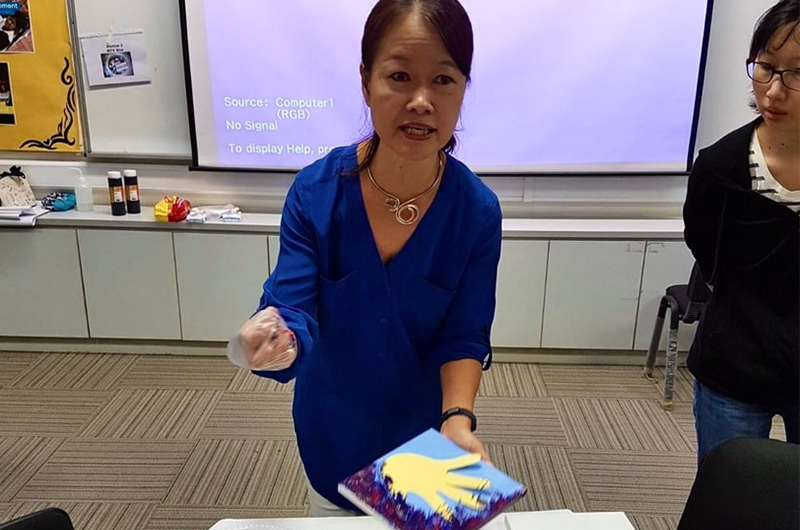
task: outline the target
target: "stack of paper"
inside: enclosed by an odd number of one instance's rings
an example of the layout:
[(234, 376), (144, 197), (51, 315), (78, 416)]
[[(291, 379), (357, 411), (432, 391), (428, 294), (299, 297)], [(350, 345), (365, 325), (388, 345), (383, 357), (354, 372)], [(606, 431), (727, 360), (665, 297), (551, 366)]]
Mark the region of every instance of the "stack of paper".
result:
[(45, 208), (41, 207), (40, 202), (33, 206), (0, 206), (0, 226), (19, 226), (30, 227), (34, 226), (36, 219), (42, 215), (49, 212)]

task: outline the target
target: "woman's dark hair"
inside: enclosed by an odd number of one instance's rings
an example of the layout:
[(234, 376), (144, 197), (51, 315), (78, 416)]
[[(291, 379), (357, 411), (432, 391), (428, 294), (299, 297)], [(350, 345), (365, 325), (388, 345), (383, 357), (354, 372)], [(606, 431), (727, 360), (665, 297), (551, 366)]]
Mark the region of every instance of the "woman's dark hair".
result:
[[(796, 30), (800, 24), (800, 0), (781, 0), (762, 15), (757, 22), (751, 41), (749, 55), (749, 59), (754, 60), (761, 52), (765, 51), (775, 35), (785, 27), (791, 27), (782, 41), (774, 43), (775, 49), (780, 49), (788, 40), (794, 36)], [(750, 107), (757, 111), (755, 99), (751, 97)]]
[(30, 26), (29, 17), (19, 10), (16, 10), (11, 16), (15, 23), (15, 36), (21, 35), (23, 33), (28, 30)]
[[(364, 76), (362, 83), (366, 83), (372, 69), (374, 61), (382, 40), (392, 25), (415, 10), (438, 32), (449, 54), (469, 83), (473, 56), (473, 32), (470, 20), (465, 10), (458, 0), (379, 0), (370, 13), (366, 22), (361, 44), (361, 61), (364, 67)], [(366, 152), (364, 158), (354, 172), (359, 173), (370, 165), (376, 153), (380, 139), (374, 131), (369, 138)], [(444, 148), (445, 152), (451, 153), (456, 145), (456, 139), (453, 135)]]
[(749, 57), (754, 60), (759, 53), (765, 50), (774, 36), (783, 28), (791, 24), (791, 28), (784, 38), (782, 42), (774, 44), (776, 49), (781, 48), (793, 35), (795, 30), (800, 23), (800, 0), (782, 0), (776, 4), (761, 16), (757, 23), (751, 41)]

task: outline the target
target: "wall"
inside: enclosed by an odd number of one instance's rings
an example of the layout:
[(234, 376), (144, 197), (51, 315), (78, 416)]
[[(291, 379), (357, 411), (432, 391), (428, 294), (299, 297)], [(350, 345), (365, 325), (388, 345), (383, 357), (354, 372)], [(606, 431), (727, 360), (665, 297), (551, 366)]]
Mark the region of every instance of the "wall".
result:
[[(643, 217), (678, 217), (685, 190), (685, 177), (575, 177), (569, 178), (507, 177), (486, 180), (503, 201), (505, 213), (510, 216)], [(292, 175), (191, 172), (179, 165), (167, 165), (126, 162), (107, 163), (94, 160), (77, 162), (72, 160), (10, 159), (0, 161), (4, 165), (23, 162), (34, 185), (42, 189), (70, 184), (73, 179), (64, 170), (64, 166), (79, 167), (96, 187), (96, 201), (104, 201), (104, 174), (109, 169), (131, 166), (139, 168), (145, 202), (151, 202), (166, 191), (184, 194), (198, 203), (235, 202), (253, 211), (273, 211), (280, 207), (282, 197), (291, 181)], [(753, 117), (747, 106), (749, 82), (745, 75), (744, 64), (754, 23), (758, 16), (774, 2), (765, 0), (716, 0), (714, 10), (697, 145), (703, 147)], [(621, 90), (635, 90), (637, 87), (620, 87)]]

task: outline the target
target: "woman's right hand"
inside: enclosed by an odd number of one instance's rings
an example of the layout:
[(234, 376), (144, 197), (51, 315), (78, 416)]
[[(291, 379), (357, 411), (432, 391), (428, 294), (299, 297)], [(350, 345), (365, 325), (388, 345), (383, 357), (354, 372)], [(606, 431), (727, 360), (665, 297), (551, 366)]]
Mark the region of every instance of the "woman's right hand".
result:
[(297, 347), (294, 334), (286, 325), (278, 310), (273, 307), (267, 307), (254, 315), (241, 328), (239, 334), (228, 343), (228, 357), (234, 364), (251, 370), (262, 371), (266, 370), (271, 371), (283, 370), (291, 366), (297, 355)]

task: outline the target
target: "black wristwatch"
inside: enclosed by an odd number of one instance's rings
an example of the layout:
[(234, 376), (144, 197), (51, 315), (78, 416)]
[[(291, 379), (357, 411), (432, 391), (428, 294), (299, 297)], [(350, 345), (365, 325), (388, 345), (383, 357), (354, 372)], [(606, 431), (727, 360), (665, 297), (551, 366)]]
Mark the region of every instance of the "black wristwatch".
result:
[(444, 412), (440, 418), (439, 429), (441, 432), (442, 425), (451, 417), (455, 415), (462, 415), (466, 416), (470, 419), (471, 423), (471, 427), (470, 428), (473, 433), (477, 427), (477, 420), (475, 414), (471, 410), (464, 408), (458, 407), (454, 407)]

